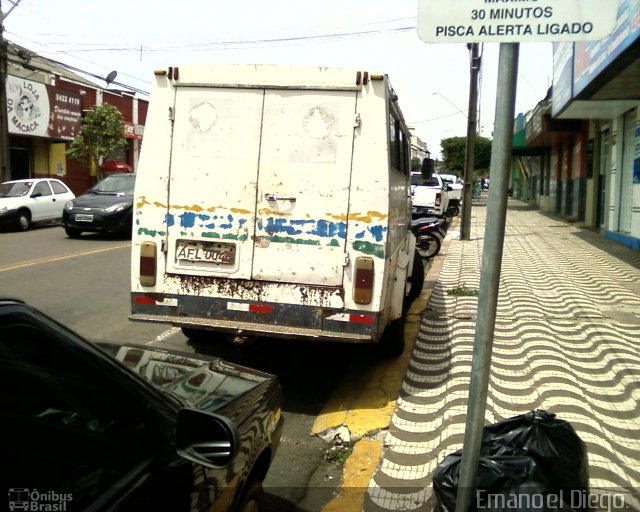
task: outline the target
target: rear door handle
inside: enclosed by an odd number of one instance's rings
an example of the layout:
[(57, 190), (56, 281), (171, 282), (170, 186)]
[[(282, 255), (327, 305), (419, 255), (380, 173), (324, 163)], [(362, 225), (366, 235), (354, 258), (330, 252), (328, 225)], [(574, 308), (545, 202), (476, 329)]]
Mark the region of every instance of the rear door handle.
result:
[(296, 202), (296, 198), (294, 197), (285, 197), (279, 196), (272, 194), (267, 193), (266, 195), (265, 193), (265, 199), (268, 201), (282, 201), (286, 200), (287, 201)]

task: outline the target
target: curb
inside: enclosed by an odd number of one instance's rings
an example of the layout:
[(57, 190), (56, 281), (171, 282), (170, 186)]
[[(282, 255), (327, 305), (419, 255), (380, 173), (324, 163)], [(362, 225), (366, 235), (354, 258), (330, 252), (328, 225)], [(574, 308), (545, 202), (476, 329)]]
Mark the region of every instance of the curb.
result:
[[(411, 305), (407, 313), (407, 321), (405, 325), (405, 337), (408, 343), (402, 355), (395, 360), (381, 364), (380, 372), (374, 372), (373, 378), (365, 378), (365, 387), (359, 392), (363, 395), (367, 395), (367, 384), (375, 380), (378, 391), (384, 391), (384, 404), (380, 403), (374, 414), (369, 414), (368, 423), (374, 423), (364, 430), (357, 424), (349, 425), (349, 420), (362, 420), (357, 411), (358, 397), (355, 398), (347, 409), (341, 409), (332, 397), (323, 408), (334, 412), (320, 413), (310, 435), (315, 435), (328, 429), (346, 425), (353, 434), (353, 452), (344, 464), (342, 480), (336, 489), (336, 496), (322, 507), (321, 512), (362, 512), (366, 490), (371, 480), (383, 461), (384, 451), (384, 439), (391, 423), (408, 365), (410, 361), (419, 329), (437, 283), (451, 239), (449, 235), (459, 222), (457, 217), (452, 220), (438, 255), (431, 259), (431, 263), (425, 278), (422, 293)], [(340, 397), (341, 384), (335, 394)]]

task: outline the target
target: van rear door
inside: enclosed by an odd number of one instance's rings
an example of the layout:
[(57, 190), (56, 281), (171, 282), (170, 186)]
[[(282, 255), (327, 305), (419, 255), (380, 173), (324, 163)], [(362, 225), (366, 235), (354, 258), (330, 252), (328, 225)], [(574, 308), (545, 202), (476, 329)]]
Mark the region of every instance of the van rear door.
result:
[(167, 218), (168, 254), (166, 272), (318, 285), (341, 286), (345, 260), (345, 247), (356, 98), (356, 91), (320, 91), (275, 89), (177, 87), (176, 92)]
[(253, 279), (333, 286), (342, 285), (346, 247), (346, 237), (356, 101), (356, 91), (266, 90), (265, 97), (257, 199), (256, 238), (253, 267)]
[(250, 279), (252, 270), (254, 224), (262, 114), (264, 94), (263, 90), (228, 88), (176, 87), (167, 216), (168, 250), (166, 268), (167, 273), (212, 276), (226, 276)]

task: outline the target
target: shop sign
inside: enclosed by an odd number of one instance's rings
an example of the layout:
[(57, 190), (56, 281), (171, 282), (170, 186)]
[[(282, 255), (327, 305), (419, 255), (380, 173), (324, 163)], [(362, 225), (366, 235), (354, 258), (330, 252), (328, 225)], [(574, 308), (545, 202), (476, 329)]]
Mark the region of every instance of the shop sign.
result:
[(417, 28), (419, 37), (426, 42), (446, 43), (457, 42), (547, 42), (599, 40), (609, 35), (615, 26), (618, 0), (449, 0), (445, 2), (433, 0), (419, 0), (419, 8)]
[(124, 132), (125, 138), (132, 139), (140, 140), (142, 139), (142, 135), (138, 133), (138, 129), (137, 131), (136, 126), (134, 123), (130, 122), (123, 122), (124, 128)]
[(10, 134), (34, 136), (65, 140), (73, 140), (79, 135), (81, 124), (81, 98), (79, 93), (62, 89), (46, 84), (8, 75), (6, 85), (8, 130)]

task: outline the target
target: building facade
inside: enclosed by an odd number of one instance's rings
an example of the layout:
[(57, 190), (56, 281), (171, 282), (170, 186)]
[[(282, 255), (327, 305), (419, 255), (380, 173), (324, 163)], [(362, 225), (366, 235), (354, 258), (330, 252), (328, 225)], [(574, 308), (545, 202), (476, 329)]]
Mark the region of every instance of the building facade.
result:
[(603, 235), (635, 249), (640, 249), (640, 0), (622, 0), (619, 5), (617, 25), (609, 38), (594, 42), (558, 43), (554, 45), (554, 77), (551, 91), (526, 117), (524, 126), (515, 124), (520, 129), (514, 136), (514, 154), (511, 184), (513, 196), (538, 205), (541, 210), (555, 213), (601, 231)]
[(134, 93), (103, 88), (54, 62), (43, 58), (22, 47), (9, 43), (8, 47), (6, 89), (8, 145), (8, 162), (7, 171), (10, 179), (56, 177), (65, 182), (77, 196), (97, 182), (99, 170), (89, 168), (86, 164), (67, 158), (66, 147), (79, 135), (83, 112), (93, 107), (104, 103), (112, 105), (122, 112), (128, 144), (121, 154), (109, 156), (109, 160), (114, 160), (135, 171), (141, 146), (148, 104), (146, 99), (138, 98)]

